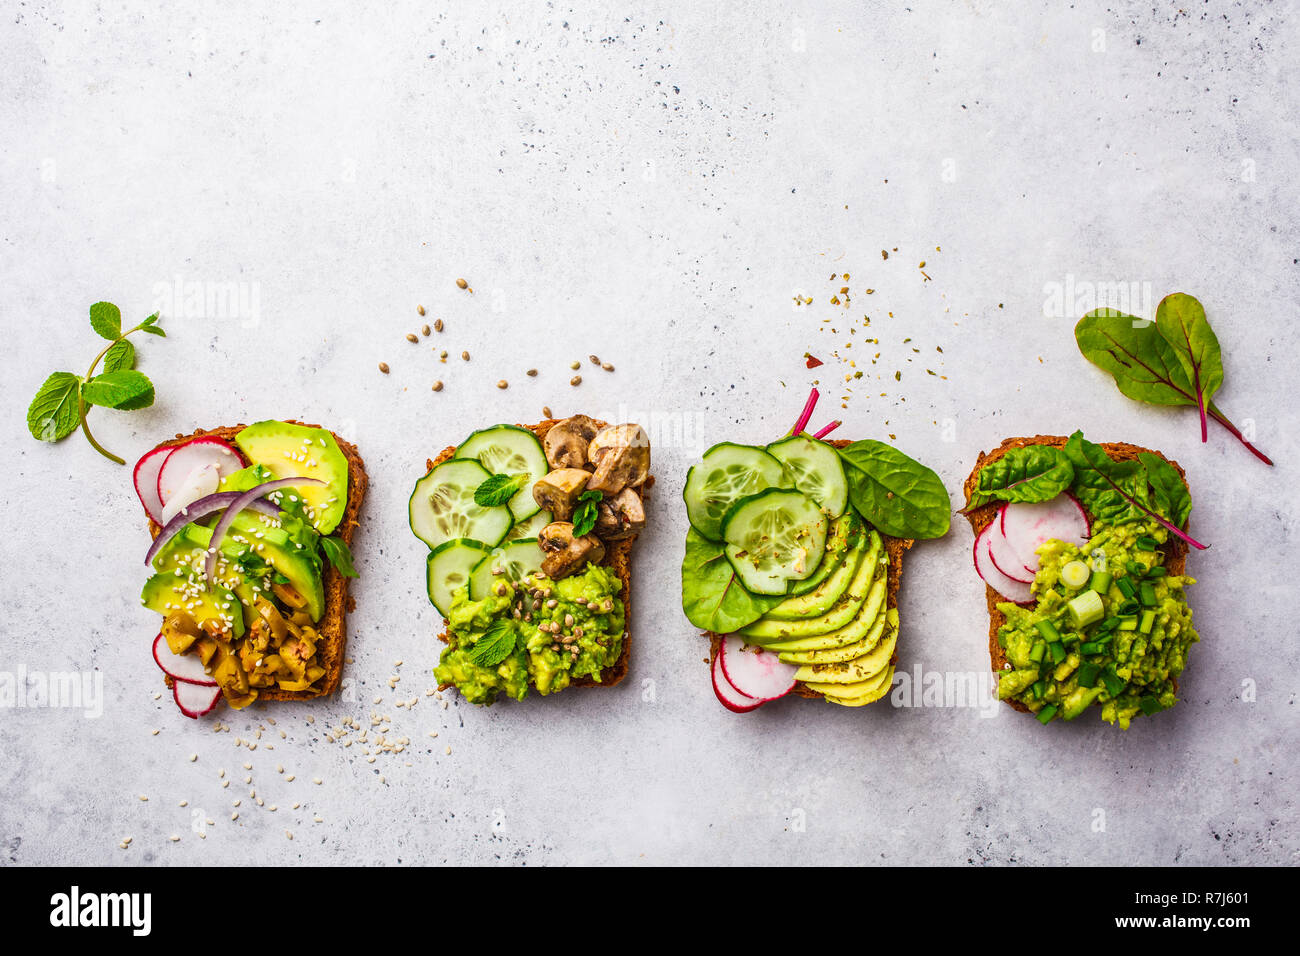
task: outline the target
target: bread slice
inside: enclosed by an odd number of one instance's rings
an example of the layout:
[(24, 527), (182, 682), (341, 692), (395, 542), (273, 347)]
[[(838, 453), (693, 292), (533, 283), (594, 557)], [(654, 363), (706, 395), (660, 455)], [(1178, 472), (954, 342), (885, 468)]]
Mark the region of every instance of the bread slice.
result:
[[(606, 543), (606, 556), (600, 563), (613, 571), (620, 581), (620, 598), (624, 606), (625, 615), (624, 632), (620, 656), (613, 664), (603, 669), (600, 681), (589, 675), (573, 679), (569, 687), (612, 687), (621, 682), (627, 674), (631, 642), (631, 591), (632, 567), (631, 552), (636, 536), (625, 539)], [(533, 425), (517, 425), (533, 432), (542, 441), (552, 427), (562, 420), (548, 419)], [(448, 446), (436, 458), (426, 461), (426, 474), (436, 466), (453, 457), (458, 446)], [(639, 490), (644, 503), (654, 482), (654, 477), (650, 474)], [(445, 620), (444, 629), (437, 638), (444, 643), (449, 643)], [(593, 419), (597, 427), (602, 429), (608, 427), (608, 423)], [(451, 685), (442, 685), (439, 689), (444, 690)]]
[[(898, 595), (901, 585), (902, 566), (904, 553), (914, 545), (914, 539), (904, 539), (891, 537), (881, 533), (882, 544), (888, 556), (887, 577), (886, 609), (896, 609), (898, 605)], [(710, 650), (709, 665), (717, 657), (723, 636), (714, 632), (703, 632), (710, 641)], [(821, 699), (824, 695), (807, 688), (803, 682), (797, 682), (792, 693), (806, 698)], [(832, 440), (826, 439), (827, 443), (838, 449), (846, 448), (852, 442), (848, 440)], [(898, 645), (896, 645), (888, 666), (894, 666), (898, 659)]]
[[(315, 686), (307, 691), (288, 691), (277, 688), (260, 688), (257, 701), (283, 701), (308, 699), (333, 694), (341, 680), (346, 648), (346, 617), (355, 607), (355, 602), (349, 594), (349, 581), (326, 561), (323, 578), (326, 610), (316, 628), (322, 639), (317, 644), (316, 662), (327, 671)], [(368, 485), (368, 478), (364, 463), (355, 446), (331, 431), (348, 464), (348, 498), (343, 516), (335, 532), (350, 547), (358, 522), (358, 517)], [(200, 429), (188, 435), (178, 433), (175, 439), (160, 443), (159, 447), (180, 445), (199, 437), (215, 437), (234, 444), (234, 437), (247, 426), (241, 425)], [(162, 528), (151, 519), (149, 523), (151, 536), (157, 537)], [(172, 677), (165, 677), (168, 688), (172, 687)], [(291, 424), (304, 425), (296, 420), (284, 420)], [(306, 425), (313, 428), (323, 427), (318, 425)]]
[[(1038, 445), (1064, 447), (1068, 439), (1064, 436), (1040, 436), (1009, 438), (990, 452), (981, 454), (964, 485), (966, 507), (962, 512), (977, 537), (992, 522), (1002, 502), (997, 500), (971, 509), (970, 505), (982, 468), (1004, 456), (1010, 449)], [(998, 631), (1006, 622), (1006, 616), (996, 607), (1006, 599), (986, 583), (986, 599), (989, 616), (989, 651), (992, 670), (998, 674), (1010, 666), (1005, 651), (997, 640)], [(1145, 451), (1157, 455), (1175, 468), (1186, 486), (1186, 476), (1182, 466), (1158, 452), (1131, 444), (1110, 442), (1099, 444), (1114, 461), (1132, 460)], [(1162, 549), (1165, 555), (1165, 564), (1171, 574), (1181, 575), (1185, 570), (1188, 545), (1179, 538), (1171, 537)], [(1030, 712), (1026, 706), (1016, 701), (1007, 701), (1014, 709)], [(1094, 516), (1088, 515), (1089, 522)]]

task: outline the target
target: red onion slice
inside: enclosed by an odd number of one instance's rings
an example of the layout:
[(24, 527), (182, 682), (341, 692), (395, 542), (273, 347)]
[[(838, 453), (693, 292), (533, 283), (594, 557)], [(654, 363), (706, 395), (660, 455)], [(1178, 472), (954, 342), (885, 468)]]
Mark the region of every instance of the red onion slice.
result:
[[(199, 499), (191, 504), (166, 523), (151, 545), (145, 557), (145, 564), (149, 565), (165, 545), (188, 524), (229, 507), (243, 495), (238, 492), (221, 492)], [(271, 503), (258, 500), (250, 506), (261, 513), (273, 517), (278, 517), (279, 509)]]
[(228, 506), (225, 512), (214, 528), (205, 561), (205, 573), (209, 582), (215, 583), (220, 544), (233, 521), (239, 513), (261, 499), (267, 494), (292, 486), (306, 484), (323, 486), (327, 483), (318, 479), (303, 477), (292, 477), (266, 482), (238, 496)]

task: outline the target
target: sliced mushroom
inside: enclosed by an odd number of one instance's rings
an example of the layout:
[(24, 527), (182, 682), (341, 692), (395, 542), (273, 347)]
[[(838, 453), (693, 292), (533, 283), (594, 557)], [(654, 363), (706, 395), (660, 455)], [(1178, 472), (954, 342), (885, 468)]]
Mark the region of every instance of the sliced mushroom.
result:
[(636, 536), (645, 526), (645, 515), (642, 500), (637, 491), (629, 487), (612, 496), (605, 497), (598, 505), (598, 514), (595, 532), (602, 540), (614, 541)]
[(571, 519), (579, 498), (591, 477), (591, 473), (581, 468), (562, 468), (548, 473), (533, 486), (533, 497), (541, 509), (550, 511), (557, 521), (567, 521)]
[(608, 495), (616, 494), (627, 487), (638, 487), (647, 479), (650, 467), (650, 445), (648, 436), (642, 427), (636, 424), (628, 423), (609, 427), (599, 432), (590, 442), (588, 448), (588, 459), (596, 466), (594, 475), (587, 485), (588, 489), (601, 491)]
[(548, 578), (559, 579), (576, 572), (586, 563), (599, 563), (605, 556), (605, 547), (595, 535), (590, 534), (575, 538), (573, 534), (573, 526), (570, 522), (556, 521), (543, 528), (538, 539), (539, 546), (547, 554), (542, 563), (542, 571)]
[(545, 456), (552, 469), (586, 468), (588, 460), (588, 445), (600, 430), (595, 421), (587, 416), (579, 414), (558, 422), (550, 428), (543, 441)]

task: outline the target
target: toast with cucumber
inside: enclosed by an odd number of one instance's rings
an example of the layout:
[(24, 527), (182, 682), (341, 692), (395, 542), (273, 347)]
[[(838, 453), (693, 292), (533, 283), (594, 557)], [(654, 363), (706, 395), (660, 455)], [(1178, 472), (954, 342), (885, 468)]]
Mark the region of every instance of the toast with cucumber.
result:
[(426, 579), (428, 595), (442, 622), (443, 649), (434, 673), (440, 688), (455, 687), (471, 704), (490, 705), (503, 696), (520, 701), (534, 692), (546, 696), (573, 686), (614, 686), (626, 676), (630, 649), (631, 547), (645, 524), (645, 499), (655, 480), (650, 472), (650, 443), (644, 430), (634, 423), (611, 425), (581, 414), (528, 426), (505, 424), (482, 429), (426, 462), (426, 473), (417, 481), (409, 502), (410, 529), (427, 546)]
[(934, 472), (883, 442), (825, 440), (838, 421), (811, 435), (804, 430), (819, 397), (815, 388), (790, 434), (765, 446), (721, 443), (710, 448), (688, 474), (684, 495), (690, 525), (682, 567), (682, 605), (687, 618), (709, 638), (711, 678), (715, 694), (726, 709), (742, 714), (791, 694), (849, 706), (863, 706), (883, 698), (891, 688), (899, 633), (898, 602), (903, 556), (917, 539), (943, 536), (949, 527), (950, 507), (947, 492)]
[(1199, 641), (1184, 589), (1195, 581), (1185, 575), (1188, 551), (1205, 547), (1187, 532), (1192, 503), (1184, 469), (1160, 453), (1126, 443), (1093, 444), (1077, 432), (1072, 435), (1011, 438), (978, 459), (964, 486), (965, 515), (975, 535), (973, 554), (976, 570), (986, 585), (991, 666), (998, 675), (998, 696), (1016, 710), (1034, 714), (1044, 725), (1058, 719), (1073, 720), (1095, 706), (1104, 720), (1127, 730), (1135, 716), (1150, 716), (1173, 706), (1191, 644)]
[(251, 425), (204, 429), (163, 442), (141, 458), (134, 469), (134, 486), (146, 513), (153, 542), (145, 558), (151, 574), (142, 593), (142, 603), (164, 617), (152, 655), (183, 714), (198, 718), (224, 701), (236, 710), (260, 701), (302, 700), (330, 694), (339, 686), (346, 651), (346, 617), (355, 604), (349, 595), (349, 579), (355, 576), (350, 550), (369, 479), (356, 447), (323, 427), (291, 421), (266, 421)]

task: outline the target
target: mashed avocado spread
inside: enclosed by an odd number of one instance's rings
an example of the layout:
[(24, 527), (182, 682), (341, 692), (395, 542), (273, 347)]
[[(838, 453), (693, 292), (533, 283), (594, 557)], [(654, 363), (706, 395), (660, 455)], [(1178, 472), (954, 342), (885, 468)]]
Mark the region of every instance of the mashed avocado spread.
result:
[[(997, 605), (1008, 619), (997, 635), (1013, 668), (1000, 673), (998, 697), (1023, 703), (1044, 723), (1056, 718), (1073, 719), (1094, 703), (1101, 704), (1102, 719), (1126, 729), (1134, 716), (1152, 714), (1176, 704), (1174, 681), (1184, 668), (1189, 647), (1198, 640), (1184, 592), (1185, 585), (1195, 583), (1191, 577), (1167, 574), (1161, 549), (1169, 534), (1157, 521), (1147, 519), (1118, 523), (1094, 522), (1091, 539), (1083, 549), (1054, 539), (1039, 547), (1040, 565), (1033, 587), (1038, 599), (1033, 609), (1007, 603)], [(1079, 606), (1095, 603), (1087, 591), (1100, 595), (1100, 610), (1081, 626), (1069, 603), (1082, 596)], [(1062, 570), (1073, 562), (1084, 562), (1092, 573), (1075, 588), (1067, 584)]]
[(454, 685), (470, 703), (491, 705), (501, 693), (520, 701), (527, 696), (530, 685), (544, 696), (567, 688), (574, 678), (590, 677), (599, 683), (603, 669), (619, 660), (624, 634), (624, 606), (618, 596), (621, 586), (618, 577), (607, 567), (588, 564), (583, 571), (558, 580), (526, 578), (515, 586), (503, 578), (496, 583), (493, 594), (480, 601), (470, 601), (467, 585), (454, 591), (448, 626), (449, 641), (433, 674), (441, 686)]

